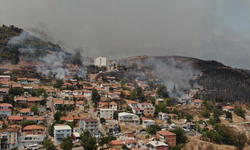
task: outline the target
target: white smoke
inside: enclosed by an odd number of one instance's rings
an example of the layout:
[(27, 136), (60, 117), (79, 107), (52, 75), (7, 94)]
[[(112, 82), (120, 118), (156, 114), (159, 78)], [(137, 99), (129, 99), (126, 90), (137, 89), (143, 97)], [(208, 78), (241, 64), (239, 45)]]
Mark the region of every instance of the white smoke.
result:
[[(184, 90), (188, 90), (192, 88), (192, 85), (190, 84), (190, 80), (194, 79), (195, 75), (200, 74), (200, 72), (192, 67), (191, 65), (184, 64), (176, 62), (175, 59), (171, 58), (165, 61), (149, 57), (145, 63), (145, 65), (149, 67), (154, 69), (155, 74), (162, 82), (167, 88), (171, 97), (186, 97), (186, 92), (185, 94)], [(196, 84), (194, 84), (194, 86), (199, 86)]]

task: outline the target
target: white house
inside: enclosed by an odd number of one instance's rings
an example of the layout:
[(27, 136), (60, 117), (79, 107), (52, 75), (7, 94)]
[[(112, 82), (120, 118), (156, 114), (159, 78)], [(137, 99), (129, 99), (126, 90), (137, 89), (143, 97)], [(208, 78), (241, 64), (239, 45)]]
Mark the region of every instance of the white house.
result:
[(7, 108), (2, 108), (4, 109), (0, 109), (0, 113), (1, 115), (4, 114), (8, 116), (11, 116), (12, 114), (12, 110)]
[(94, 60), (94, 65), (101, 67), (102, 66), (107, 66), (107, 58), (105, 57), (96, 57)]
[(112, 109), (100, 109), (100, 118), (105, 118), (103, 119), (108, 118), (109, 118), (113, 119), (114, 115), (114, 110)]
[(228, 111), (232, 113), (233, 112), (235, 108), (231, 106), (225, 106), (221, 109), (224, 111)]
[(164, 150), (169, 150), (169, 145), (159, 141), (150, 141), (149, 144), (149, 150), (159, 150), (157, 149)]
[(147, 118), (145, 117), (140, 118), (142, 119), (142, 126), (145, 128), (152, 125), (155, 125), (155, 121)]
[(115, 110), (117, 110), (117, 103), (113, 101), (109, 104), (109, 108)]
[(138, 116), (132, 113), (122, 112), (123, 113), (119, 113), (118, 116), (118, 120), (121, 124), (123, 122), (127, 124), (134, 124), (139, 125), (140, 124), (140, 120)]
[(54, 126), (54, 139), (55, 139), (57, 144), (61, 144), (63, 138), (68, 137), (66, 136), (71, 136), (72, 134), (72, 130), (70, 126), (66, 125), (57, 125), (59, 126)]
[(92, 91), (86, 90), (88, 91), (84, 91), (84, 96), (87, 97), (91, 97), (92, 93)]
[(18, 139), (18, 146), (19, 148), (23, 148), (24, 146), (29, 147), (31, 145), (37, 144), (38, 145), (43, 145), (43, 141), (45, 140), (45, 135), (37, 135), (29, 134), (31, 135), (27, 135), (19, 136)]
[(169, 117), (167, 113), (160, 112), (158, 113), (159, 117), (159, 120), (163, 120), (163, 121), (167, 122), (167, 120)]
[(85, 119), (80, 119), (79, 122), (79, 128), (77, 130), (73, 130), (79, 133), (80, 134), (85, 130), (87, 130), (91, 132), (92, 134), (96, 134), (99, 128), (99, 123), (97, 119), (83, 118)]

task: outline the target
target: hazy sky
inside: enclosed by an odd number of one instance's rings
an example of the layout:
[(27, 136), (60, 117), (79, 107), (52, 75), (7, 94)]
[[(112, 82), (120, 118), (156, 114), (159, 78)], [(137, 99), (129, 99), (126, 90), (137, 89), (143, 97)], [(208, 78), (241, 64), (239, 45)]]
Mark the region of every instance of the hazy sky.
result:
[(34, 34), (39, 33), (42, 38), (58, 43), (67, 51), (72, 51), (73, 48), (82, 47), (85, 51), (85, 55), (89, 57), (102, 56), (106, 56), (111, 59), (128, 57), (138, 55), (177, 55), (195, 57), (203, 59), (217, 60), (233, 67), (246, 68), (250, 69), (250, 4), (249, 0), (76, 0), (72, 1), (68, 0), (44, 0), (40, 1), (28, 0), (0, 0), (0, 24), (13, 25), (20, 27)]

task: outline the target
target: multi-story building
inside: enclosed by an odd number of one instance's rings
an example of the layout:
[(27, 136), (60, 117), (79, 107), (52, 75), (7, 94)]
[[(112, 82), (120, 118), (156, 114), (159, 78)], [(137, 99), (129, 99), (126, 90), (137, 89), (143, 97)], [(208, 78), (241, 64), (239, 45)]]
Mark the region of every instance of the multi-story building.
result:
[(61, 144), (63, 138), (67, 138), (65, 137), (73, 135), (72, 134), (72, 130), (70, 126), (66, 125), (57, 125), (59, 126), (54, 126), (54, 138), (56, 141), (56, 143)]
[(114, 110), (112, 109), (100, 109), (100, 118), (108, 118), (113, 119), (114, 114)]
[(97, 119), (93, 119), (85, 118), (87, 119), (83, 118), (85, 119), (80, 119), (79, 122), (79, 131), (78, 131), (80, 135), (84, 130), (87, 130), (91, 132), (92, 134), (96, 134), (99, 128), (98, 120)]
[(123, 122), (127, 124), (135, 124), (139, 125), (140, 124), (140, 120), (138, 116), (132, 113), (131, 113), (121, 112), (123, 113), (119, 113), (118, 116), (118, 120), (121, 124)]
[(102, 66), (107, 66), (107, 58), (105, 57), (98, 57), (94, 59), (94, 65), (101, 67)]
[(167, 120), (169, 117), (167, 113), (160, 112), (158, 115), (159, 115), (159, 120), (161, 120), (167, 122)]
[(38, 145), (42, 145), (44, 140), (46, 136), (45, 134), (45, 130), (44, 127), (36, 125), (29, 125), (25, 127), (24, 126), (22, 134), (18, 137), (18, 146), (19, 148), (24, 146), (29, 147), (31, 145), (37, 144)]
[(153, 117), (154, 116), (155, 106), (154, 108), (153, 104), (149, 103), (140, 103), (139, 102), (138, 107), (143, 110), (144, 115), (147, 117)]
[(11, 149), (18, 146), (18, 139), (19, 129), (15, 128), (9, 128), (7, 129), (3, 129), (1, 135), (1, 139), (6, 138), (4, 139), (8, 139), (7, 140), (5, 144), (8, 149)]
[(163, 142), (168, 142), (171, 146), (175, 146), (176, 144), (176, 134), (173, 133), (168, 131), (157, 131), (156, 133), (156, 137), (162, 141)]

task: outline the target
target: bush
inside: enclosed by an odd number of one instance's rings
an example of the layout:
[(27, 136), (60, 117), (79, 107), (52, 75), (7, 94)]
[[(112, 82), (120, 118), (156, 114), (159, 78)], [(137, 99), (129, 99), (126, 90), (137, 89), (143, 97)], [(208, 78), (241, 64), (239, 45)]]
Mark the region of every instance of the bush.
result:
[(187, 137), (183, 129), (179, 128), (177, 128), (173, 130), (170, 131), (176, 134), (176, 144), (178, 145), (183, 143), (184, 144), (185, 144), (188, 138)]
[(146, 129), (146, 133), (147, 132), (151, 134), (156, 134), (156, 132), (161, 130), (161, 127), (157, 125), (150, 125), (152, 126), (148, 126)]

